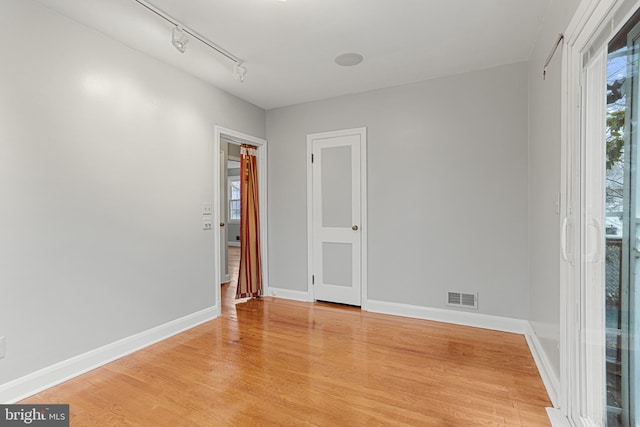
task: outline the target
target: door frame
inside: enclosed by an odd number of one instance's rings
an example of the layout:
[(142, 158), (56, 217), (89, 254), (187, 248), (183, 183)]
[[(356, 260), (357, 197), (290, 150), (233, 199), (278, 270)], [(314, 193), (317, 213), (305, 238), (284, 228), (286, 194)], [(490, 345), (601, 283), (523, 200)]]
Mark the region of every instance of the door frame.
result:
[[(268, 254), (267, 187), (267, 140), (216, 125), (213, 151), (216, 158), (214, 162), (214, 194), (213, 199), (219, 203), (221, 189), (220, 174), (220, 162), (219, 155), (221, 138), (239, 144), (249, 144), (257, 147), (258, 179), (258, 183), (260, 210), (260, 236), (263, 289), (263, 295), (269, 295)], [(215, 253), (214, 264), (216, 281), (215, 292), (217, 316), (221, 315), (221, 282), (222, 276), (220, 247), (221, 243), (220, 222), (220, 210), (218, 205), (218, 209), (213, 209), (215, 227), (214, 231)]]
[(630, 18), (636, 8), (640, 7), (640, 0), (582, 0), (565, 32), (565, 42), (563, 56), (561, 111), (561, 191), (560, 262), (560, 381), (557, 399), (553, 403), (572, 426), (588, 427), (601, 425), (606, 397), (604, 383), (599, 387), (594, 385), (603, 382), (602, 372), (591, 372), (584, 367), (602, 363), (604, 342), (600, 340), (604, 324), (602, 319), (586, 319), (586, 315), (604, 294), (604, 289), (588, 289), (587, 280), (593, 285), (594, 268), (585, 268), (586, 246), (588, 238), (587, 229), (591, 226), (584, 194), (587, 183), (585, 162), (593, 153), (593, 144), (586, 144), (585, 132), (599, 132), (599, 129), (583, 128), (584, 107), (599, 96), (584, 93), (583, 80), (584, 74), (583, 61), (589, 56), (596, 54), (602, 43), (606, 44)]
[(311, 302), (315, 301), (314, 285), (312, 281), (313, 253), (313, 173), (312, 167), (313, 139), (320, 138), (340, 137), (357, 134), (361, 136), (360, 169), (360, 176), (361, 188), (360, 192), (361, 208), (361, 221), (360, 221), (361, 241), (361, 309), (366, 311), (368, 290), (367, 283), (368, 238), (367, 191), (367, 127), (349, 129), (317, 133), (307, 135), (307, 300)]

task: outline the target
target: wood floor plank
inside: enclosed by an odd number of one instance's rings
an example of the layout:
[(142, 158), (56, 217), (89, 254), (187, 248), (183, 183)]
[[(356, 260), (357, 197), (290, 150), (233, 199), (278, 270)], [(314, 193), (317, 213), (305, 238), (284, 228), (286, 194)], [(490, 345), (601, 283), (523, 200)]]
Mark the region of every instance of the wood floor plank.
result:
[[(71, 426), (303, 426), (353, 426), (362, 425), (427, 426), (550, 426), (544, 408), (551, 405), (523, 336), (442, 323), (368, 313), (353, 308), (323, 303), (313, 304), (269, 298), (236, 302), (234, 298), (238, 266), (231, 265), (232, 281), (223, 286), (223, 308), (221, 317), (151, 346), (26, 399), (23, 403), (70, 403)], [(230, 248), (230, 259), (237, 263), (236, 248)]]

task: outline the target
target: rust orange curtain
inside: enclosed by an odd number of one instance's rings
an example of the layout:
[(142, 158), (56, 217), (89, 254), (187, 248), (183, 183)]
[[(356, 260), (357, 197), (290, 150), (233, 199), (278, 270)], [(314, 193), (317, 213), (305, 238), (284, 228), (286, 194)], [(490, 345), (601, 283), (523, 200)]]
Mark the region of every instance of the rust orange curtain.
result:
[(241, 145), (241, 164), (240, 205), (241, 210), (240, 229), (241, 251), (239, 272), (236, 298), (257, 297), (262, 296), (262, 278), (260, 240), (260, 227), (257, 166), (257, 152), (254, 146), (247, 145)]

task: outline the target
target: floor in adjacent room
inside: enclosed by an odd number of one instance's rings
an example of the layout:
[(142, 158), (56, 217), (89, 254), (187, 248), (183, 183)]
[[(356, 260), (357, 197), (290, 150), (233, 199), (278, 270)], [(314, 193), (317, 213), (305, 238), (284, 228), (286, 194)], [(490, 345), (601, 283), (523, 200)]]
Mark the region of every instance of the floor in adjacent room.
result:
[(405, 425), (414, 426), (550, 426), (545, 409), (551, 405), (524, 337), (519, 335), (435, 322), (370, 313), (354, 308), (323, 303), (305, 303), (267, 297), (238, 303), (234, 300), (239, 248), (230, 248), (232, 281), (222, 287), (222, 316), (33, 396), (20, 403), (70, 403), (71, 426), (258, 426), (262, 425), (301, 426)]

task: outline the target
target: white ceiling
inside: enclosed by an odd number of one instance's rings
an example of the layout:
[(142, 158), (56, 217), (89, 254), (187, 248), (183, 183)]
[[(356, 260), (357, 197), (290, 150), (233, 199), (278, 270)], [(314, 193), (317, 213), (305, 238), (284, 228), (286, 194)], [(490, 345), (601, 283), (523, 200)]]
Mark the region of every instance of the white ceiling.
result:
[[(152, 4), (246, 62), (248, 72), (244, 84), (232, 78), (233, 63), (195, 40), (190, 41), (185, 54), (178, 53), (170, 43), (172, 26), (132, 0), (37, 0), (47, 6), (135, 48), (197, 76), (226, 91), (266, 109), (419, 81), (528, 59), (550, 0), (230, 0), (150, 0)], [(335, 56), (347, 52), (359, 52), (365, 60), (357, 67), (339, 67), (334, 62)]]

